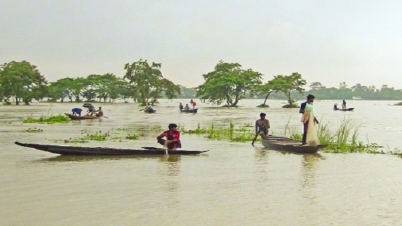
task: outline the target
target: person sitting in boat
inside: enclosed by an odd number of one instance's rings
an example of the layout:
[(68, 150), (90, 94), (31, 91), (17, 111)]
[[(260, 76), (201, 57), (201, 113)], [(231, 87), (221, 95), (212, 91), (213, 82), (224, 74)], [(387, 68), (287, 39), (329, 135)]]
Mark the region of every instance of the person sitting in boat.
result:
[(72, 115), (78, 116), (76, 115), (81, 116), (82, 109), (80, 108), (73, 108), (72, 111)]
[(186, 110), (190, 110), (190, 106), (189, 108), (188, 104), (186, 104), (185, 109)]
[(268, 135), (268, 133), (270, 126), (269, 122), (266, 118), (265, 119), (266, 115), (265, 113), (260, 113), (260, 119), (256, 120), (255, 125), (256, 134), (260, 134), (258, 133), (263, 132), (262, 136), (265, 137), (269, 136)]
[(334, 104), (334, 110), (338, 110), (337, 104)]
[[(176, 150), (177, 148), (181, 148), (180, 133), (177, 129), (177, 125), (173, 123), (172, 123), (168, 125), (169, 130), (165, 131), (157, 137), (157, 142), (162, 145), (166, 146), (169, 150)], [(166, 137), (166, 140), (161, 138)]]
[(89, 106), (88, 109), (86, 116), (87, 115), (92, 116), (97, 113), (96, 112), (96, 111), (94, 107), (93, 106)]
[(98, 107), (100, 108), (96, 111), (96, 114), (95, 112), (96, 117), (102, 117), (103, 115), (102, 107)]
[(181, 102), (179, 105), (179, 110), (183, 110), (184, 107), (183, 106)]
[(147, 107), (146, 108), (147, 111), (153, 111), (153, 107), (151, 103), (148, 103)]

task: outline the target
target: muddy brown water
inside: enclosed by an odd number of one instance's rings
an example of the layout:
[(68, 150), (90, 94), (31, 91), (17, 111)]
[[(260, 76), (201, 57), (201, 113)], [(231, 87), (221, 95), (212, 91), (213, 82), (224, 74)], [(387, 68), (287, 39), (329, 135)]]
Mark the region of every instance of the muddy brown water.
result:
[[(198, 114), (180, 114), (177, 109), (179, 101), (186, 103), (190, 100), (162, 100), (155, 114), (144, 114), (136, 104), (93, 104), (104, 107), (106, 119), (54, 124), (22, 124), (21, 119), (30, 114), (37, 116), (67, 112), (79, 105), (70, 103), (60, 104), (36, 103), (31, 106), (0, 106), (1, 149), (0, 154), (0, 225), (194, 225), (402, 225), (402, 159), (391, 155), (355, 154), (337, 154), (321, 153), (314, 155), (292, 154), (263, 149), (259, 142), (254, 148), (248, 143), (235, 143), (211, 140), (195, 135), (182, 135), (183, 148), (194, 150), (211, 150), (206, 154), (195, 156), (73, 157), (60, 156), (15, 145), (13, 141), (55, 144), (53, 140), (81, 137), (81, 130), (85, 129), (90, 132), (103, 131), (119, 128), (126, 128), (113, 136), (120, 136), (150, 127), (161, 126), (166, 127), (169, 122), (183, 123), (188, 130), (198, 125), (207, 126), (213, 123), (218, 126), (226, 126), (231, 121), (238, 125), (253, 123), (261, 111), (265, 111), (275, 134), (281, 134), (290, 117), (289, 126), (300, 132), (300, 116), (295, 109), (280, 109), (284, 101), (270, 100), (271, 109), (255, 109), (262, 100), (245, 100), (240, 102), (242, 107), (229, 109), (217, 107), (197, 101)], [(332, 112), (333, 101), (316, 101), (314, 110), (317, 116), (335, 127), (343, 117), (348, 117), (362, 124), (360, 139), (385, 146), (387, 150), (401, 149), (402, 121), (402, 107), (392, 106), (393, 101), (348, 101), (348, 107), (356, 108), (354, 112)], [(94, 146), (127, 147), (157, 146), (155, 135), (148, 135), (139, 140), (118, 142), (114, 141), (94, 142), (79, 145)], [(34, 127), (44, 130), (40, 133), (27, 133), (22, 130)]]

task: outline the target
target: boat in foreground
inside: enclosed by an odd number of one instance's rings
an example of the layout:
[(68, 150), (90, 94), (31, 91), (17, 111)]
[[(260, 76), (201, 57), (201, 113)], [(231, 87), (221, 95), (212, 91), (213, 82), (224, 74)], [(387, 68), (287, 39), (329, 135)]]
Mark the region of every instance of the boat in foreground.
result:
[(355, 109), (353, 108), (341, 109), (337, 108), (339, 109), (333, 109), (336, 111), (352, 111)]
[[(140, 149), (122, 149), (118, 148), (98, 147), (87, 147), (73, 146), (53, 145), (39, 144), (25, 143), (15, 142), (15, 144), (25, 147), (32, 148), (56, 154), (67, 155), (111, 155), (109, 156), (118, 155), (166, 155), (166, 150), (161, 148), (151, 147), (143, 147)], [(168, 155), (187, 155), (204, 153), (210, 150), (199, 151), (183, 150), (177, 150), (173, 151), (168, 149)]]
[(308, 146), (302, 145), (302, 142), (288, 138), (284, 137), (268, 136), (270, 137), (264, 138), (262, 136), (262, 143), (265, 148), (275, 150), (279, 150), (297, 153), (314, 153), (318, 152), (318, 150), (327, 146), (328, 145)]
[(182, 109), (180, 110), (182, 114), (183, 113), (197, 113), (198, 109), (198, 108), (194, 109), (188, 109), (190, 110)]
[(94, 116), (86, 115), (82, 116), (78, 116), (67, 113), (64, 114), (69, 117), (72, 120), (80, 120), (93, 119), (97, 119), (102, 117)]

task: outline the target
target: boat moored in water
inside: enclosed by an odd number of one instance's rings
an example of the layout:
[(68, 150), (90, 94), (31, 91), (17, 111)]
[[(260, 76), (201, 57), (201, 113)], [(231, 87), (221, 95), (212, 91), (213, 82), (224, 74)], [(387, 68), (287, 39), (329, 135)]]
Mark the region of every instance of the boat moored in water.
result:
[[(123, 149), (119, 148), (97, 147), (91, 147), (71, 146), (55, 145), (39, 144), (25, 143), (15, 142), (15, 144), (21, 146), (40, 150), (56, 154), (67, 155), (107, 155), (111, 156), (116, 155), (166, 155), (166, 150), (161, 148), (151, 147), (143, 147), (139, 149)], [(195, 150), (168, 150), (168, 155), (184, 155), (199, 154), (210, 151), (208, 150), (201, 151)]]
[(319, 151), (319, 149), (326, 147), (327, 145), (310, 146), (302, 145), (302, 142), (290, 138), (282, 137), (271, 136), (267, 137), (262, 137), (262, 143), (264, 147), (268, 149), (275, 150), (285, 151), (297, 153), (315, 153)]
[(199, 108), (194, 108), (196, 109), (191, 109), (185, 110), (187, 109), (181, 109), (180, 112), (183, 113), (197, 113), (198, 109)]
[(69, 117), (72, 120), (82, 120), (91, 119), (95, 119), (102, 118), (94, 115), (92, 116), (88, 115), (80, 116), (74, 115), (67, 113), (64, 114)]

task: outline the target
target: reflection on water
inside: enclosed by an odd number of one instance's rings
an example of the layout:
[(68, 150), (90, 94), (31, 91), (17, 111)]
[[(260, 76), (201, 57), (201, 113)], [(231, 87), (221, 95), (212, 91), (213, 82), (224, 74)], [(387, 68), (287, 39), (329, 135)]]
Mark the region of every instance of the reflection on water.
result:
[[(402, 168), (401, 159), (392, 156), (360, 154), (295, 154), (265, 149), (259, 144), (253, 147), (249, 144), (213, 141), (194, 135), (182, 135), (183, 143), (188, 150), (211, 150), (205, 154), (190, 156), (169, 155), (145, 156), (56, 156), (49, 153), (14, 145), (14, 141), (33, 143), (51, 143), (53, 139), (64, 139), (81, 136), (80, 131), (84, 129), (91, 132), (123, 128), (117, 135), (131, 134), (154, 127), (166, 128), (169, 122), (184, 124), (187, 129), (195, 128), (199, 122), (202, 127), (210, 124), (227, 126), (230, 121), (240, 124), (254, 122), (261, 111), (255, 108), (261, 100), (246, 100), (241, 102), (242, 107), (230, 109), (215, 107), (199, 102), (199, 114), (179, 114), (176, 101), (163, 101), (156, 107), (158, 114), (146, 114), (137, 111), (141, 108), (133, 104), (102, 104), (108, 118), (49, 125), (45, 124), (0, 124), (0, 131), (7, 131), (0, 139), (2, 146), (0, 153), (0, 213), (1, 225), (193, 225), (398, 225), (402, 225), (402, 220), (399, 209), (402, 208), (401, 177)], [(399, 138), (402, 133), (402, 122), (395, 120), (388, 121), (372, 115), (372, 111), (382, 111), (385, 117), (398, 118), (402, 110), (385, 104), (366, 101), (347, 103), (355, 107), (355, 112), (332, 112), (332, 102), (320, 101), (315, 108), (316, 113), (336, 124), (345, 114), (368, 126), (363, 128), (360, 134), (367, 135), (370, 141), (382, 144), (384, 140), (391, 147), (400, 147)], [(282, 131), (290, 116), (294, 115), (289, 124), (300, 130), (300, 121), (293, 109), (280, 109), (281, 101), (269, 100), (271, 108), (265, 109), (273, 131)], [(0, 119), (14, 120), (34, 112), (36, 116), (46, 115), (50, 105), (43, 103), (32, 106), (0, 106)], [(122, 142), (105, 141), (101, 142), (92, 141), (81, 146), (104, 146), (120, 148), (136, 148), (156, 145), (155, 135), (150, 134), (138, 140)], [(69, 112), (76, 103), (52, 104), (51, 113)], [(29, 127), (43, 128), (43, 133), (26, 133), (20, 132)], [(190, 100), (176, 100), (185, 103)]]

